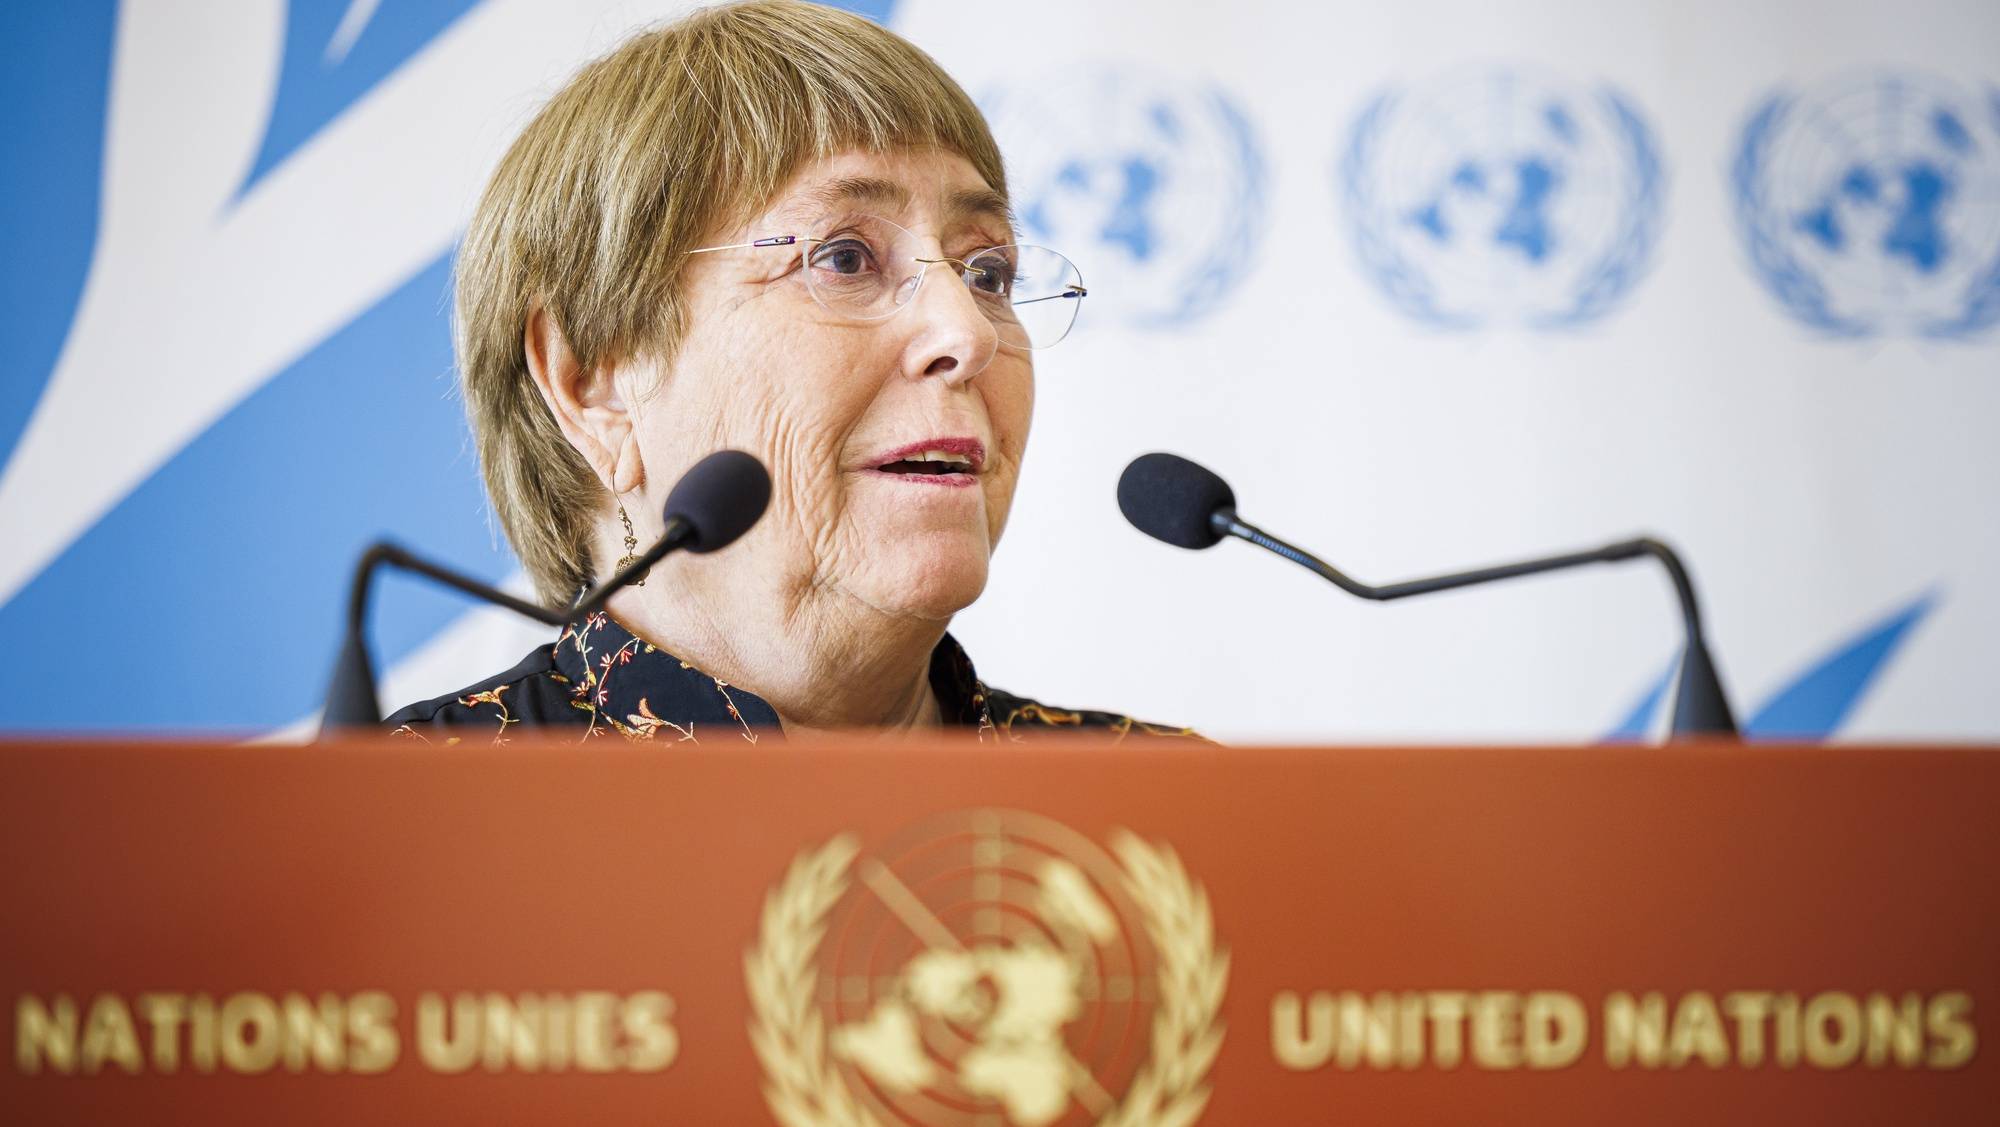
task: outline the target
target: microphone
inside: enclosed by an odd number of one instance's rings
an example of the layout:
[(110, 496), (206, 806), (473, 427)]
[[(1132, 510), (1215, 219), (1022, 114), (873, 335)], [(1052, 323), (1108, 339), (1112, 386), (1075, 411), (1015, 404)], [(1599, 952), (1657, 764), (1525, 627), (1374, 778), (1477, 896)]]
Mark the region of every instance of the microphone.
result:
[(663, 509), (663, 534), (649, 549), (602, 584), (581, 596), (569, 610), (546, 620), (557, 626), (600, 608), (618, 590), (642, 578), (663, 556), (681, 548), (701, 555), (729, 545), (755, 524), (768, 505), (772, 485), (767, 471), (754, 456), (740, 451), (724, 450), (710, 454), (688, 470), (670, 492)]
[(391, 542), (378, 540), (365, 551), (356, 566), (350, 589), (345, 637), (330, 680), (322, 715), (320, 738), (345, 728), (371, 728), (380, 724), (381, 712), (366, 642), (365, 619), (374, 572), (384, 566), (418, 574), (468, 595), (556, 627), (599, 609), (620, 589), (640, 579), (665, 556), (680, 549), (699, 554), (717, 551), (738, 539), (760, 519), (769, 502), (772, 484), (766, 469), (752, 454), (726, 449), (709, 455), (688, 470), (672, 489), (663, 508), (664, 532), (647, 551), (565, 609), (548, 608), (522, 599), (416, 555)]
[(1211, 519), (1219, 512), (1234, 512), (1236, 501), (1232, 490), (1224, 480), (1202, 465), (1169, 453), (1148, 453), (1133, 460), (1122, 473), (1117, 486), (1117, 502), (1127, 521), (1146, 534), (1175, 546), (1190, 549), (1211, 548), (1224, 536)]
[(1674, 736), (1735, 736), (1738, 727), (1704, 640), (1697, 601), (1687, 569), (1670, 546), (1651, 536), (1610, 543), (1601, 548), (1377, 586), (1357, 581), (1313, 555), (1238, 518), (1233, 491), (1220, 476), (1193, 461), (1165, 452), (1144, 454), (1130, 463), (1118, 481), (1117, 498), (1121, 512), (1139, 531), (1177, 547), (1205, 550), (1229, 535), (1247, 541), (1310, 570), (1350, 594), (1371, 600), (1385, 601), (1584, 565), (1650, 557), (1660, 562), (1673, 584), (1683, 617), (1686, 641), (1671, 725)]

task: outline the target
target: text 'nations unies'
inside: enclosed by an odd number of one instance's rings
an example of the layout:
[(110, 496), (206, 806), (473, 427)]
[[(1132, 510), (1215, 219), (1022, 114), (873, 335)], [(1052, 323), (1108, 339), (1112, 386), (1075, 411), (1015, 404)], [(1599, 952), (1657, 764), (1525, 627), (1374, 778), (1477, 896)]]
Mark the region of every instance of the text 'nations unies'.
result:
[(378, 1073), (397, 1066), (406, 1043), (414, 1041), (416, 1060), (429, 1071), (659, 1072), (674, 1062), (679, 1050), (672, 997), (659, 991), (507, 994), (470, 992), (417, 995), (412, 1029), (400, 1027), (398, 1000), (384, 991), (277, 995), (246, 991), (218, 997), (199, 993), (149, 992), (130, 997), (100, 992), (81, 1005), (71, 995), (19, 996), (15, 1004), (14, 1065), (20, 1073), (180, 1072), (256, 1074), (270, 1072)]

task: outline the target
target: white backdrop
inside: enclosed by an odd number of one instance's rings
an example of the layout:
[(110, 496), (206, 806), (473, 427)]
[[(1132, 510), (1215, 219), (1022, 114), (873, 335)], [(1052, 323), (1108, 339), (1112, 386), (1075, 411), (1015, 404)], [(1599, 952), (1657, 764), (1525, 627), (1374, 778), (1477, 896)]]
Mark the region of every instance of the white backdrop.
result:
[[(1030, 235), (1068, 252), (1093, 288), (1076, 335), (1039, 359), (1039, 411), (1020, 498), (987, 595), (955, 628), (991, 682), (1059, 704), (1117, 709), (1235, 739), (1589, 739), (1663, 720), (1639, 705), (1674, 661), (1679, 625), (1664, 578), (1640, 563), (1389, 605), (1362, 604), (1241, 543), (1192, 554), (1147, 541), (1118, 518), (1111, 491), (1124, 462), (1147, 449), (1178, 450), (1228, 476), (1245, 516), (1376, 582), (1656, 532), (1685, 551), (1703, 595), (1711, 641), (1740, 715), (1762, 734), (2000, 738), (2000, 530), (1995, 520), (2000, 371), (2000, 8), (1990, 3), (1474, 3), (1467, 0), (1327, 5), (900, 1), (863, 7), (937, 56), (994, 116)], [(6, 266), (15, 350), (0, 406), (0, 633), (43, 673), (0, 692), (0, 727), (284, 728), (309, 716), (331, 654), (346, 559), (383, 531), (501, 578), (514, 570), (488, 529), (449, 385), (444, 263), (487, 171), (517, 127), (573, 66), (675, 6), (487, 0), (419, 12), (398, 1), (243, 2), (10, 15), (9, 133), (43, 157), (0, 173), (9, 230), (30, 250)], [(391, 706), (503, 669), (538, 639), (533, 630), (394, 584), (376, 617)]]

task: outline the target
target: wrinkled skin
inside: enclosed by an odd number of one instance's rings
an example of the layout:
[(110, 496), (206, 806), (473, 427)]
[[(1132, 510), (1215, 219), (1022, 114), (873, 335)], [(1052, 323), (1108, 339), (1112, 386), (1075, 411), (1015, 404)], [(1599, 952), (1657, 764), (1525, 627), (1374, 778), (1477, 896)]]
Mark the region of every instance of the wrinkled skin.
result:
[[(576, 366), (549, 317), (531, 316), (525, 342), (531, 370), (564, 432), (615, 497), (599, 515), (595, 570), (605, 576), (623, 551), (616, 502), (623, 501), (643, 546), (659, 535), (663, 502), (680, 473), (714, 449), (735, 448), (755, 454), (772, 471), (773, 495), (768, 513), (741, 541), (712, 555), (669, 557), (642, 586), (620, 592), (610, 609), (635, 632), (696, 666), (769, 700), (790, 731), (846, 727), (911, 728), (935, 722), (939, 711), (927, 681), (928, 658), (952, 617), (980, 595), (1014, 494), (1032, 410), (1034, 369), (1028, 351), (1000, 345), (991, 321), (949, 266), (931, 266), (910, 305), (880, 322), (840, 323), (814, 301), (801, 273), (798, 247), (734, 249), (691, 256), (683, 285), (686, 312), (682, 345), (670, 362), (627, 356), (584, 371)], [(704, 239), (705, 247), (808, 231), (818, 219), (850, 213), (878, 214), (920, 236), (928, 257), (956, 256), (1014, 241), (1005, 213), (970, 206), (974, 194), (992, 192), (968, 161), (949, 152), (923, 149), (877, 154), (853, 151), (807, 165), (757, 218)], [(916, 443), (953, 436), (980, 441), (986, 453), (972, 488), (921, 484), (877, 472), (885, 453)], [(851, 191), (862, 178), (885, 181), (908, 197), (901, 200)]]

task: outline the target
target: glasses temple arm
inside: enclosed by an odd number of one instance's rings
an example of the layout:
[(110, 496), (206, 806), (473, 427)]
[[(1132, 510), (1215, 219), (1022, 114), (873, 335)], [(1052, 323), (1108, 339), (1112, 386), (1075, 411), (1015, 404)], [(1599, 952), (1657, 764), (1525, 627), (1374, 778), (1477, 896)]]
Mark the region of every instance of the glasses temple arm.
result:
[(1050, 300), (1060, 299), (1081, 298), (1087, 295), (1087, 290), (1080, 286), (1071, 286), (1066, 288), (1065, 292), (1038, 298), (1025, 299), (1013, 302), (1014, 305), (1027, 304)]
[(757, 239), (749, 242), (690, 249), (687, 254), (698, 254), (718, 251), (792, 245), (802, 241), (815, 241), (805, 237), (793, 235), (784, 235)]

